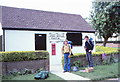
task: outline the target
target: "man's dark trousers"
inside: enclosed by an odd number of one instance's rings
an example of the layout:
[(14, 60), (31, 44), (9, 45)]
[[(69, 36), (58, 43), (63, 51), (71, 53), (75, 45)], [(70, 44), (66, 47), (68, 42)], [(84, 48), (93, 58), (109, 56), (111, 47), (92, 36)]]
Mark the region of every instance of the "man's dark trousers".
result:
[(88, 63), (89, 67), (93, 67), (94, 65), (93, 64), (92, 53), (90, 52), (86, 52), (86, 58), (88, 61)]

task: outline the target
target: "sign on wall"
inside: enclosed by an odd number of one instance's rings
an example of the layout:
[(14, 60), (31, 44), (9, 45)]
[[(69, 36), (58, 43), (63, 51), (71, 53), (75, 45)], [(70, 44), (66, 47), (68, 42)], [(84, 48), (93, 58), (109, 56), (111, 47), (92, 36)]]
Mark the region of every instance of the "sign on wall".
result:
[(49, 33), (49, 39), (50, 43), (54, 42), (58, 43), (59, 42), (63, 42), (65, 39), (66, 33)]

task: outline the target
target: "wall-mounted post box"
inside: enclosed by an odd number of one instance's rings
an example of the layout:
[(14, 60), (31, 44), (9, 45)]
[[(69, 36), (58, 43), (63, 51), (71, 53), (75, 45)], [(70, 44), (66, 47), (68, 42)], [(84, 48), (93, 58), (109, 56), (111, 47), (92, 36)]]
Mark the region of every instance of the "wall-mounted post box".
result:
[(50, 44), (52, 45), (52, 55), (56, 55), (56, 44), (54, 43)]

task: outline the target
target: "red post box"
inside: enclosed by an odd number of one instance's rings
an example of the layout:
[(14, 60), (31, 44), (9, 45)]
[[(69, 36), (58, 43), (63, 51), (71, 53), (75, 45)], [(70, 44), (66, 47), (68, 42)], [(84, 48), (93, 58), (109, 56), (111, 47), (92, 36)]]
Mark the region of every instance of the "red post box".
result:
[(56, 55), (56, 44), (54, 42), (52, 45), (52, 55)]

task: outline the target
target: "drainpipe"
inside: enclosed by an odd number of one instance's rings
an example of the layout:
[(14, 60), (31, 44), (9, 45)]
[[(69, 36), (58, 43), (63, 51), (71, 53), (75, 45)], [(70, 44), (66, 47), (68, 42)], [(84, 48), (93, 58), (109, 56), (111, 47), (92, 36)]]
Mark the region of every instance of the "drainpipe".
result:
[(2, 51), (5, 51), (5, 30), (3, 29), (2, 41)]

